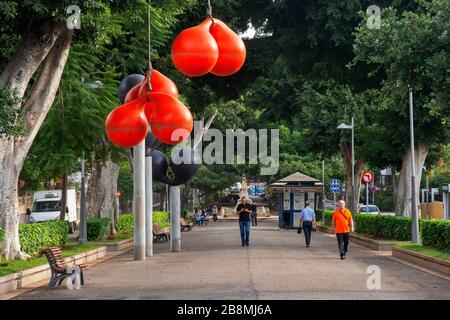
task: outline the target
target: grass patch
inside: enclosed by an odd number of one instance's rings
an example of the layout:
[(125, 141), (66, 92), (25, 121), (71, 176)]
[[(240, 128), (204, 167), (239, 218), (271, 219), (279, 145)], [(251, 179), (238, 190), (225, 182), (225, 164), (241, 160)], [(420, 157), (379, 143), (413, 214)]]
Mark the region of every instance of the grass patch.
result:
[(133, 238), (133, 235), (131, 234), (125, 233), (121, 233), (111, 238), (109, 238), (103, 241), (98, 242), (100, 243), (112, 243)]
[(416, 252), (434, 257), (448, 261), (450, 261), (450, 253), (446, 253), (432, 248), (426, 247), (422, 245), (414, 244), (410, 242), (399, 242), (395, 244), (398, 247)]
[[(18, 272), (38, 266), (48, 264), (46, 257), (34, 257), (27, 260), (10, 260), (0, 259), (0, 276), (4, 276), (9, 274)], [(69, 242), (62, 248), (64, 257), (70, 256), (92, 250), (100, 246), (99, 244), (91, 243), (78, 244), (77, 242)]]

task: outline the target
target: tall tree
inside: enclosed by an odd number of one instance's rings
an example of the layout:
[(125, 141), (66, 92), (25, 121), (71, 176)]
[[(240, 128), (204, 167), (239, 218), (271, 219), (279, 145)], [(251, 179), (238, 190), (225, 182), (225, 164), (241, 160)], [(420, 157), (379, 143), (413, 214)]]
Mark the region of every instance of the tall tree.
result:
[[(450, 27), (450, 7), (446, 0), (433, 0), (429, 2), (419, 1), (419, 7), (414, 11), (399, 12), (393, 8), (387, 8), (382, 11), (382, 24), (380, 29), (369, 29), (362, 24), (356, 31), (354, 63), (364, 62), (372, 66), (371, 74), (383, 70), (386, 74), (386, 79), (381, 82), (383, 99), (380, 103), (377, 112), (378, 121), (382, 134), (373, 136), (374, 141), (379, 141), (377, 145), (385, 144), (384, 152), (388, 158), (401, 163), (399, 187), (396, 205), (396, 213), (402, 215), (411, 215), (411, 188), (415, 188), (418, 195), (423, 166), (430, 148), (447, 145), (450, 138), (450, 109), (448, 105), (450, 98), (448, 87), (448, 67), (450, 63), (450, 35), (448, 31)], [(413, 91), (414, 100), (415, 160), (416, 165), (415, 172), (418, 178), (415, 186), (410, 185), (412, 175), (408, 104), (408, 85)], [(381, 143), (380, 137), (389, 137)]]

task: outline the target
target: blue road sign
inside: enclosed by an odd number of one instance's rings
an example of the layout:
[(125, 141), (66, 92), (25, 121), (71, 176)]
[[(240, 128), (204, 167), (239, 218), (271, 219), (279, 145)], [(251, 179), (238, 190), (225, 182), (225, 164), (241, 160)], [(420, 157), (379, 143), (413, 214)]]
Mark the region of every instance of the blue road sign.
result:
[(340, 181), (337, 179), (332, 179), (330, 182), (330, 192), (333, 193), (338, 193), (340, 188)]

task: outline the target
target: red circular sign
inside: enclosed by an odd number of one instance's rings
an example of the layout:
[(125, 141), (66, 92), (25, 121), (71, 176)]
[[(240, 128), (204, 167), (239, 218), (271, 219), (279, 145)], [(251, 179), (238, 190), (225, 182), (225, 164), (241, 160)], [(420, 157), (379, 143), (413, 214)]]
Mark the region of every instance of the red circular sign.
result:
[(362, 181), (367, 184), (368, 183), (372, 182), (373, 180), (373, 174), (370, 172), (364, 172), (362, 175)]

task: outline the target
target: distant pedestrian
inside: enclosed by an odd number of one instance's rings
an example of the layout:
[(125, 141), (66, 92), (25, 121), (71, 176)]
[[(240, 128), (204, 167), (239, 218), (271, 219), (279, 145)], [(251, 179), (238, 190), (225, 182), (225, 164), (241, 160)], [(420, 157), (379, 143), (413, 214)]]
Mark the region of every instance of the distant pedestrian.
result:
[(241, 200), (236, 209), (236, 211), (239, 216), (240, 235), (241, 237), (241, 246), (249, 246), (250, 226), (250, 222), (251, 206), (247, 201), (245, 197), (242, 197)]
[(345, 201), (341, 200), (338, 203), (338, 208), (333, 212), (332, 221), (332, 227), (336, 235), (341, 259), (346, 259), (346, 254), (348, 250), (349, 238), (350, 230), (354, 231), (353, 230), (353, 221), (351, 212), (345, 208)]
[(201, 225), (201, 213), (198, 208), (195, 208), (195, 214), (194, 214), (196, 225), (199, 226)]
[(305, 208), (301, 211), (300, 224), (302, 226), (304, 233), (305, 237), (306, 247), (310, 247), (312, 230), (316, 230), (316, 221), (315, 214), (314, 210), (309, 207), (309, 201), (305, 201)]
[(214, 205), (212, 211), (213, 216), (213, 220), (214, 222), (217, 221), (218, 213), (218, 209), (217, 205)]
[(252, 210), (251, 216), (252, 226), (257, 226), (257, 207), (255, 203), (251, 200), (249, 198), (249, 202), (251, 207), (251, 212)]

